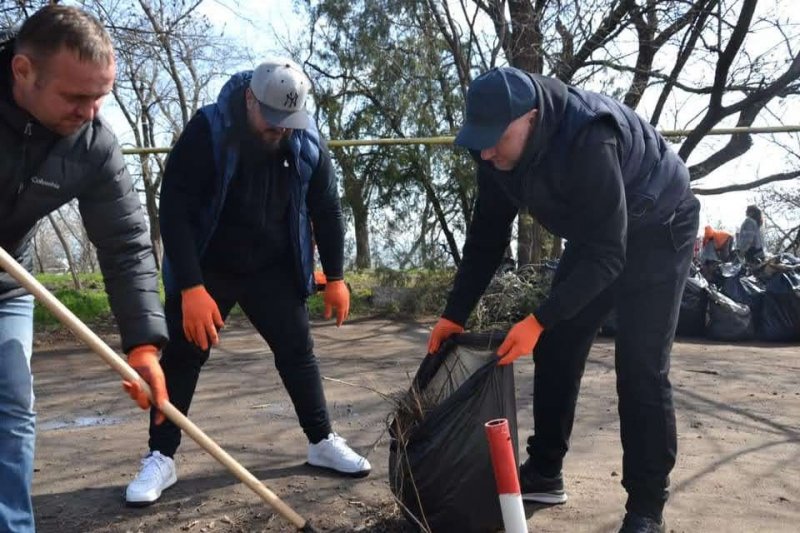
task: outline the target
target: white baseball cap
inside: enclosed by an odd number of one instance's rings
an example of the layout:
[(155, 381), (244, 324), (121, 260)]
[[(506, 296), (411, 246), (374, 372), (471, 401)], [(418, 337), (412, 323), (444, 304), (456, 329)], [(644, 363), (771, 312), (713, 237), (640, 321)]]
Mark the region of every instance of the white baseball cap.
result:
[(309, 117), (305, 110), (305, 100), (311, 85), (309, 80), (299, 66), (290, 59), (282, 58), (274, 58), (266, 61), (257, 66), (253, 71), (250, 87), (255, 97), (259, 101), (262, 115), (269, 124), (278, 127), (294, 129), (306, 129), (310, 123)]

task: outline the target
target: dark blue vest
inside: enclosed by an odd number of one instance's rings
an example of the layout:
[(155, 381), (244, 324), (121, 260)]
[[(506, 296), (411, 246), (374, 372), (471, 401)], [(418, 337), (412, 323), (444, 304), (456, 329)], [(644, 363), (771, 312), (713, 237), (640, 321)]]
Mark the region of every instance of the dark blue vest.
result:
[(628, 107), (612, 98), (566, 85), (566, 101), (555, 93), (555, 80), (535, 75), (531, 76), (538, 91), (550, 91), (549, 98), (539, 100), (555, 101), (562, 109), (548, 109), (552, 113), (564, 112), (560, 117), (550, 117), (554, 129), (550, 132), (547, 144), (529, 168), (531, 179), (548, 179), (557, 184), (559, 177), (568, 171), (572, 148), (579, 135), (589, 123), (600, 120), (606, 120), (616, 128), (621, 171), (625, 189), (629, 229), (659, 220), (673, 212), (689, 187), (689, 176), (686, 167), (676, 152), (671, 149), (656, 129)]
[[(320, 148), (319, 134), (313, 121), (307, 130), (295, 130), (289, 140), (289, 147), (294, 159), (293, 166), (297, 174), (290, 187), (289, 223), (290, 239), (300, 289), (304, 297), (313, 293), (313, 242), (306, 198), (311, 177), (319, 162)], [(214, 194), (208, 198), (206, 206), (207, 216), (203, 217), (197, 234), (204, 236), (197, 244), (199, 257), (203, 254), (215, 230), (224, 205), (228, 188), (238, 168), (240, 152), (238, 143), (229, 141), (229, 133), (234, 127), (230, 106), (231, 97), (248, 85), (252, 76), (252, 71), (246, 71), (234, 75), (222, 88), (216, 103), (205, 106), (198, 111), (205, 115), (210, 125), (213, 154), (218, 178)], [(173, 278), (167, 257), (165, 256), (163, 270), (165, 289), (169, 294), (175, 289)]]

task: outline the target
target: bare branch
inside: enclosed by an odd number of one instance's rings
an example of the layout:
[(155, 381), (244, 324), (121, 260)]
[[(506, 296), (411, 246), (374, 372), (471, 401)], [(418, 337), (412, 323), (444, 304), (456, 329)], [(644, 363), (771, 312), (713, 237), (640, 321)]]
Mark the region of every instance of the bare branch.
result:
[(786, 181), (800, 177), (800, 170), (797, 171), (787, 172), (774, 174), (751, 182), (706, 189), (693, 187), (692, 190), (696, 195), (715, 195), (729, 192), (750, 190), (767, 184), (782, 181)]

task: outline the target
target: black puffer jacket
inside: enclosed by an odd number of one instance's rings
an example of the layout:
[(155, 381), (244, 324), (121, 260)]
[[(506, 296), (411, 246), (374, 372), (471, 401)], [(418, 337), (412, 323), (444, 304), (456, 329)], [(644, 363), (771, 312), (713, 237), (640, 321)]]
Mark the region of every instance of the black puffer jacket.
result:
[[(141, 204), (123, 160), (119, 145), (109, 126), (98, 117), (68, 137), (57, 136), (16, 105), (11, 95), (10, 64), (13, 46), (10, 42), (0, 49), (0, 245), (31, 271), (31, 237), (37, 221), (76, 197), (88, 236), (95, 245), (111, 307), (119, 325), (124, 350), (143, 344), (164, 345), (167, 339), (166, 323), (157, 288), (157, 272)], [(0, 270), (0, 300), (24, 294), (24, 290), (6, 273)]]

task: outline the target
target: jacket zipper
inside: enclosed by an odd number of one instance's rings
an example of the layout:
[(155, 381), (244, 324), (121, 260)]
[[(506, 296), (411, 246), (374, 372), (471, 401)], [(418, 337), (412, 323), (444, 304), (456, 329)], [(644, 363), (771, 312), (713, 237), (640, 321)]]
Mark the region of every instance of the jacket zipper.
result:
[(25, 126), (23, 133), (23, 140), (21, 152), (21, 157), (19, 181), (17, 196), (19, 197), (26, 188), (28, 180), (26, 176), (28, 164), (28, 150), (32, 135), (32, 122), (28, 121)]

